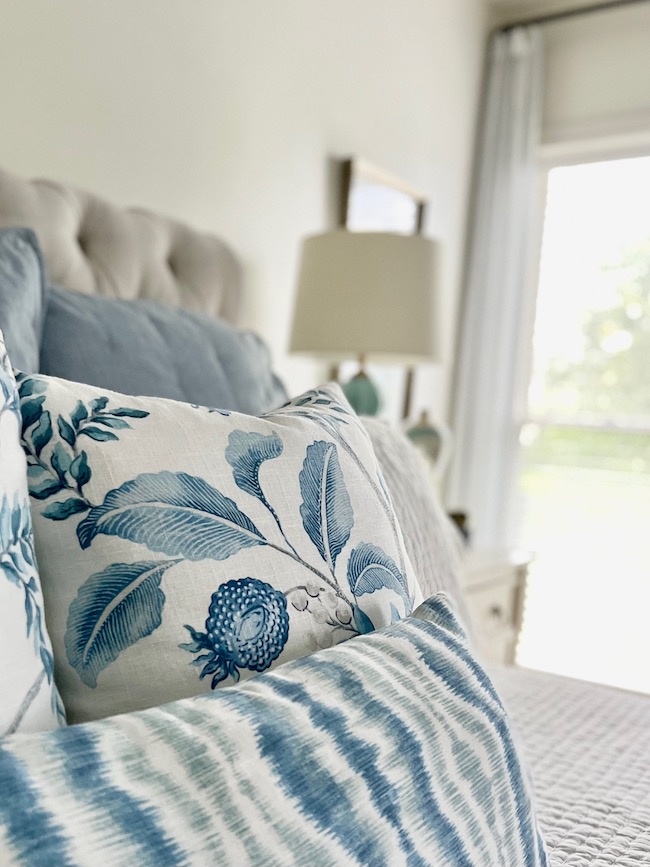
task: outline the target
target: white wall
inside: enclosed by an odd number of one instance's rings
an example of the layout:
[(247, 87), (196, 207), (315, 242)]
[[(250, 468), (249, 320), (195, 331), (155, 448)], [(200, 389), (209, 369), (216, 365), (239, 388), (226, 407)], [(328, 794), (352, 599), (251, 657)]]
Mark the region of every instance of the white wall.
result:
[[(314, 366), (285, 356), (300, 236), (332, 226), (337, 193), (331, 160), (361, 154), (427, 193), (430, 204), (427, 232), (444, 243), (444, 268), (446, 356), (451, 357), (469, 182), (473, 130), (484, 41), (484, 9), (481, 0), (177, 0), (22, 0), (0, 6), (1, 165), (19, 174), (55, 178), (101, 193), (117, 202), (155, 208), (226, 237), (244, 261), (247, 294), (246, 321), (270, 341), (278, 368), (294, 389), (313, 384)], [(434, 404), (445, 406), (448, 369)]]

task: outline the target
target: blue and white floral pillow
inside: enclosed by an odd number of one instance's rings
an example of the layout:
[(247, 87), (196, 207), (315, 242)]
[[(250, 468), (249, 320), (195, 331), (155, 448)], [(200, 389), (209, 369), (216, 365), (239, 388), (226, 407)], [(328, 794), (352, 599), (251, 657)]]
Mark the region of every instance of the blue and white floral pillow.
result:
[(27, 458), (38, 557), (41, 563), (46, 610), (55, 652), (57, 678), (70, 720), (76, 722), (146, 707), (203, 692), (386, 625), (410, 613), (422, 599), (369, 438), (336, 385), (310, 392), (262, 418), (223, 412), (162, 399), (128, 397), (55, 378), (22, 376), (23, 444)]
[(45, 624), (40, 583), (34, 552), (32, 526), (27, 489), (25, 458), (20, 446), (21, 421), (18, 392), (1, 333), (0, 335), (0, 736), (12, 733), (52, 729), (66, 723), (63, 708), (53, 680), (53, 661), (51, 647)]

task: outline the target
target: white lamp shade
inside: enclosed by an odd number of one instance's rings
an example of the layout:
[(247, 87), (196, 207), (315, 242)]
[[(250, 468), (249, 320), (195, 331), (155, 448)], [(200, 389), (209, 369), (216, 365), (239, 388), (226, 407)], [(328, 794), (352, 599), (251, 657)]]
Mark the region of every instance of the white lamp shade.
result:
[(405, 360), (435, 360), (438, 352), (436, 302), (437, 248), (435, 242), (418, 235), (409, 236), (379, 232), (353, 232), (338, 230), (307, 238), (303, 242), (290, 350), (337, 358), (369, 354), (375, 357), (390, 356), (392, 361), (396, 355)]

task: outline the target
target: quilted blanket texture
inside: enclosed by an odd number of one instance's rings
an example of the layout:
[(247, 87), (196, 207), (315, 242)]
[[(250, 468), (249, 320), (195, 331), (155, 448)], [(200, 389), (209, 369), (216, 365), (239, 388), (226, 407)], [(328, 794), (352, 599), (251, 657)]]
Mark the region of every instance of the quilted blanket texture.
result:
[(540, 824), (545, 838), (552, 867), (639, 867), (650, 864), (650, 697), (525, 669), (503, 669), (492, 673), (511, 715), (532, 773)]

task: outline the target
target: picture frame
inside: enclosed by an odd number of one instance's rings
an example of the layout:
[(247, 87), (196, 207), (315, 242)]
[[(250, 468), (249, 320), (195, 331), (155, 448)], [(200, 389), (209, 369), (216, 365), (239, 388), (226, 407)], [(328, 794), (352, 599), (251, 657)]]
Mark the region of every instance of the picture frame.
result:
[(339, 225), (351, 231), (384, 231), (405, 234), (422, 234), (426, 215), (427, 202), (423, 194), (399, 178), (361, 158), (349, 158), (341, 162), (341, 189)]

